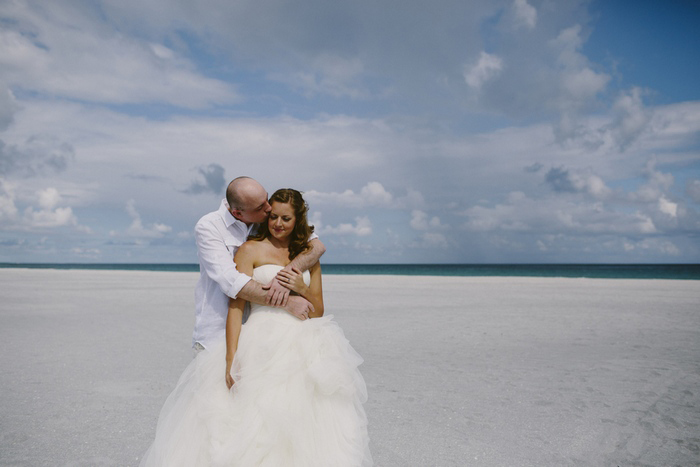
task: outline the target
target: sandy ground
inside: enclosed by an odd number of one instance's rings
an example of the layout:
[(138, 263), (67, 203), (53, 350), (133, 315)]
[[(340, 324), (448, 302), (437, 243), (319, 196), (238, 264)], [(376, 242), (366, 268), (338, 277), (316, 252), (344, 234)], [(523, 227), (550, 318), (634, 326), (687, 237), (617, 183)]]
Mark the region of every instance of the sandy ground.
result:
[[(368, 410), (372, 451), (377, 466), (700, 466), (700, 281), (354, 276), (327, 276), (323, 277), (327, 313), (332, 313), (365, 361), (362, 368), (369, 390)], [(151, 441), (161, 405), (192, 356), (189, 348), (193, 316), (193, 290), (197, 275), (190, 273), (100, 271), (0, 270), (0, 339), (2, 343), (0, 389), (0, 466), (134, 466)]]

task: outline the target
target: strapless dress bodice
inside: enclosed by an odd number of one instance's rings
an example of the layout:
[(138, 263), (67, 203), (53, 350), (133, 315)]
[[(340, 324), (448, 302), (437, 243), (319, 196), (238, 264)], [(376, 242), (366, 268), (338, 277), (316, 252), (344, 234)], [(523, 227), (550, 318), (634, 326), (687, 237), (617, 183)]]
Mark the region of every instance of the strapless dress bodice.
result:
[[(276, 276), (279, 271), (283, 269), (283, 266), (275, 264), (265, 264), (254, 268), (252, 278), (258, 283), (266, 285)], [(251, 313), (259, 311), (278, 312), (282, 312), (291, 317), (287, 312), (280, 308), (272, 307), (270, 306), (251, 303)], [(306, 285), (310, 285), (310, 273), (307, 271), (303, 271), (303, 279)]]

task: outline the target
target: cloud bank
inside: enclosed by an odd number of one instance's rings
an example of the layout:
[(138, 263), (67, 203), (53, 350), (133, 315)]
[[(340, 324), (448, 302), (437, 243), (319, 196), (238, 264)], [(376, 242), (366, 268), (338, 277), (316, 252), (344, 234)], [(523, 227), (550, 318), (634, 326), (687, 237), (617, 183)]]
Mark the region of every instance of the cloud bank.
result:
[(598, 34), (597, 3), (575, 0), (551, 3), (525, 0), (417, 2), (397, 9), (385, 2), (283, 2), (153, 1), (41, 2), (17, 0), (0, 5), (0, 261), (73, 261), (196, 262), (191, 230), (198, 217), (217, 208), (228, 180), (244, 174), (258, 179), (271, 192), (283, 186), (304, 191), (315, 227), (328, 247), (327, 262), (654, 262), (699, 261), (700, 203), (700, 100), (660, 101), (661, 90), (625, 78), (616, 63), (627, 60), (653, 67), (645, 55), (604, 58), (605, 51), (595, 49), (590, 38)]

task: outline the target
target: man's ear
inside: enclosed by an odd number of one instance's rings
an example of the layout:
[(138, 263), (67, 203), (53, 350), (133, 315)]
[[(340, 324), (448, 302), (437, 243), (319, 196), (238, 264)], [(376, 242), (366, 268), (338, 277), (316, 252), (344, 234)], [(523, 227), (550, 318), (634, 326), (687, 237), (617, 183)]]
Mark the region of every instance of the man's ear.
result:
[(230, 209), (229, 211), (231, 215), (235, 218), (240, 220), (241, 212), (240, 210), (236, 209)]

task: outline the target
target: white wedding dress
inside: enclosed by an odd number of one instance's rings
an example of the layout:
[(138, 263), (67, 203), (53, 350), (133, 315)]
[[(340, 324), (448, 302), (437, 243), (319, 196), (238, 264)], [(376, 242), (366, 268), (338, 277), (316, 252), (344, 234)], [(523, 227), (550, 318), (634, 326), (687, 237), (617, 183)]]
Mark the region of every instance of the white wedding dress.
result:
[[(268, 467), (355, 467), (373, 465), (368, 444), (367, 419), (362, 405), (367, 399), (366, 385), (357, 367), (363, 362), (330, 315), (301, 321), (279, 308), (252, 304), (249, 318), (242, 328), (232, 370), (235, 383), (231, 391), (227, 389), (224, 376), (226, 346), (223, 340), (198, 354), (185, 371), (161, 411), (155, 440), (141, 462), (141, 466), (176, 467), (217, 466)], [(277, 265), (264, 265), (254, 269), (253, 280), (268, 283), (282, 267)], [(309, 277), (305, 272), (304, 280), (308, 283)]]

